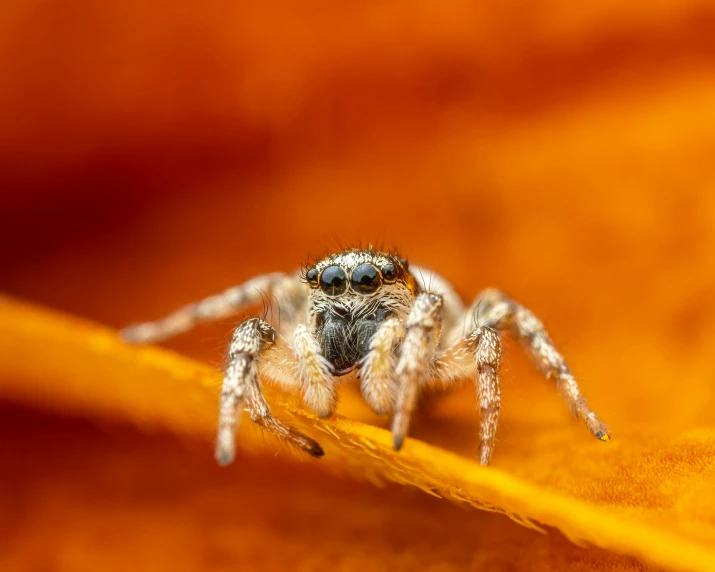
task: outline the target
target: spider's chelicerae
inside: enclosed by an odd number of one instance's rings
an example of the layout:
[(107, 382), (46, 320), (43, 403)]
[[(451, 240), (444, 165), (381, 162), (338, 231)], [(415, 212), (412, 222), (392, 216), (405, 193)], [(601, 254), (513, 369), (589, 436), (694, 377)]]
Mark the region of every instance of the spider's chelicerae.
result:
[[(264, 295), (272, 296), (279, 308), (279, 323), (256, 317), (246, 319), (236, 327), (230, 344), (220, 399), (216, 458), (222, 466), (234, 460), (235, 436), (241, 411), (246, 408), (254, 422), (318, 458), (324, 454), (318, 443), (273, 417), (262, 392), (261, 379), (265, 377), (302, 394), (305, 405), (323, 419), (332, 415), (337, 405), (336, 387), (339, 377), (356, 372), (363, 398), (377, 414), (393, 413), (392, 430), (395, 449), (400, 450), (421, 391), (432, 386), (447, 386), (471, 377), (475, 381), (481, 415), (479, 459), (484, 466), (490, 462), (500, 409), (499, 371), (501, 355), (500, 331), (513, 330), (547, 378), (552, 378), (576, 416), (582, 417), (591, 433), (601, 440), (608, 441), (607, 428), (589, 408), (572, 373), (535, 315), (496, 289), (484, 290), (467, 308), (449, 283), (435, 274), (411, 266), (397, 254), (367, 249), (346, 250), (327, 256), (304, 271), (290, 275), (279, 273), (264, 275), (183, 308), (161, 320), (130, 327), (121, 332), (125, 340), (139, 344), (164, 340), (188, 330), (200, 322), (225, 318), (261, 301)], [(427, 285), (422, 276), (430, 276)]]

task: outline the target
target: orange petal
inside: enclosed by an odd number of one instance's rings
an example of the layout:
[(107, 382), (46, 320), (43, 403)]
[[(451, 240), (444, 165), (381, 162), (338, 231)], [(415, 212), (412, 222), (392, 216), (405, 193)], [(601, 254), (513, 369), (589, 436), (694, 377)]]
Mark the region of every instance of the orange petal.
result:
[[(551, 448), (562, 456), (560, 469), (553, 471), (549, 480), (539, 483), (493, 468), (480, 467), (477, 462), (409, 438), (400, 454), (394, 451), (387, 431), (338, 416), (327, 421), (316, 418), (283, 393), (270, 389), (266, 395), (276, 414), (320, 441), (327, 455), (310, 466), (363, 479), (390, 481), (415, 487), (446, 499), (506, 513), (523, 522), (534, 521), (558, 528), (569, 537), (676, 570), (707, 570), (715, 568), (713, 515), (688, 502), (669, 513), (644, 504), (642, 491), (650, 487), (706, 492), (712, 480), (712, 460), (715, 447), (715, 431), (703, 431), (662, 441), (649, 434), (625, 434), (607, 446), (588, 439), (598, 449), (597, 461), (580, 465), (568, 462), (573, 455), (586, 455), (586, 449), (576, 450), (568, 444), (569, 437), (551, 436), (562, 441)], [(120, 343), (113, 331), (6, 298), (0, 313), (0, 385), (3, 395), (62, 411), (130, 421), (145, 429), (166, 428), (181, 434), (212, 437), (219, 375), (214, 369), (160, 349), (128, 347)], [(265, 441), (250, 423), (243, 423), (238, 444), (246, 450), (276, 450), (276, 445)], [(539, 455), (524, 456), (521, 472), (539, 471)], [(668, 471), (654, 472), (667, 458), (671, 464)], [(685, 468), (699, 462), (700, 470), (694, 474)], [(604, 486), (619, 492), (615, 498)]]

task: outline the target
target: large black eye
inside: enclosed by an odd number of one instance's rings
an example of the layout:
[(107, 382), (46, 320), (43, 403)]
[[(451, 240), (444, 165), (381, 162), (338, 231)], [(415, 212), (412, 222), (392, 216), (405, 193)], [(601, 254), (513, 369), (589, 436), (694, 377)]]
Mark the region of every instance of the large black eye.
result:
[(330, 296), (337, 296), (345, 292), (347, 285), (346, 275), (341, 267), (334, 265), (324, 269), (320, 275), (320, 287), (324, 293)]
[(312, 286), (317, 286), (318, 280), (318, 272), (316, 268), (310, 268), (306, 273), (306, 279), (308, 283)]
[(380, 275), (377, 269), (373, 266), (369, 264), (361, 264), (353, 271), (351, 279), (352, 288), (359, 293), (367, 294), (375, 292), (380, 287)]
[(396, 271), (395, 266), (391, 263), (386, 263), (381, 269), (382, 275), (385, 282), (394, 282), (396, 279)]

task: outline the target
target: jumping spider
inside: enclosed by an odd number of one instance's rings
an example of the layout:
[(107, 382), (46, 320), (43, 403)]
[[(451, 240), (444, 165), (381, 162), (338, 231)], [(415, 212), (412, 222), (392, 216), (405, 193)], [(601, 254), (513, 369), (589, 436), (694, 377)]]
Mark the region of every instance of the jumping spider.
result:
[[(280, 311), (278, 324), (256, 317), (245, 319), (233, 332), (220, 400), (216, 460), (223, 466), (234, 460), (236, 433), (241, 409), (246, 407), (253, 421), (317, 458), (324, 454), (319, 444), (273, 417), (262, 391), (261, 378), (268, 378), (288, 389), (301, 392), (305, 405), (323, 419), (332, 415), (337, 405), (336, 384), (338, 378), (356, 370), (363, 398), (377, 414), (393, 413), (392, 432), (395, 449), (400, 450), (421, 390), (434, 386), (448, 386), (469, 377), (475, 378), (481, 415), (479, 459), (484, 466), (490, 462), (500, 408), (499, 372), (501, 353), (500, 331), (513, 330), (547, 378), (553, 378), (575, 415), (582, 418), (591, 432), (602, 441), (609, 440), (607, 428), (587, 405), (573, 374), (534, 314), (495, 289), (484, 290), (468, 308), (445, 279), (417, 268), (395, 254), (370, 249), (349, 249), (326, 257), (298, 274), (289, 275), (278, 273), (264, 275), (183, 308), (158, 321), (136, 325), (122, 331), (123, 339), (136, 344), (161, 341), (186, 331), (201, 322), (229, 317), (243, 308), (259, 303), (265, 293), (275, 299)], [(429, 287), (417, 278), (429, 274)]]

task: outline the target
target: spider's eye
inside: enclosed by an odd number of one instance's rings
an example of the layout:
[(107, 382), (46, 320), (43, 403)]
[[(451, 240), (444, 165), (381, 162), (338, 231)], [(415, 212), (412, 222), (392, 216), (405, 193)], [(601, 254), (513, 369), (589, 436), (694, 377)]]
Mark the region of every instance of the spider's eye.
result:
[(318, 272), (316, 268), (310, 268), (306, 273), (306, 279), (308, 283), (312, 286), (317, 286), (318, 282)]
[(320, 275), (320, 287), (324, 293), (330, 296), (337, 296), (345, 292), (347, 285), (346, 275), (343, 269), (336, 265), (332, 265), (324, 269)]
[(394, 282), (396, 278), (396, 271), (395, 267), (392, 263), (388, 263), (381, 268), (382, 275), (385, 282)]
[(380, 275), (377, 268), (369, 264), (361, 264), (352, 272), (351, 282), (352, 288), (359, 293), (368, 294), (375, 292), (380, 286)]
[(407, 260), (403, 258), (399, 258), (398, 260), (405, 269), (407, 269), (409, 265), (408, 261)]

